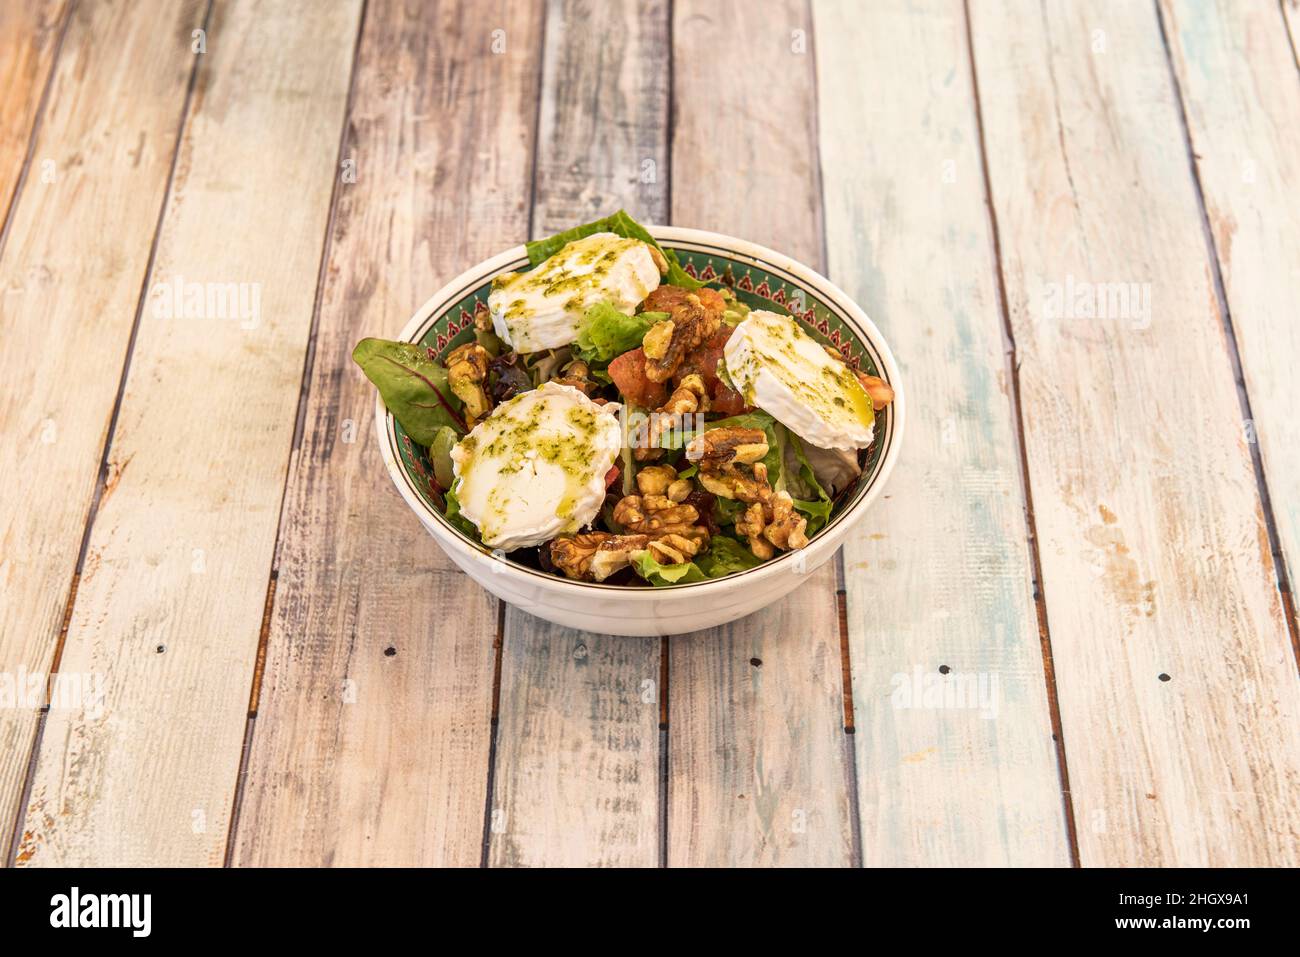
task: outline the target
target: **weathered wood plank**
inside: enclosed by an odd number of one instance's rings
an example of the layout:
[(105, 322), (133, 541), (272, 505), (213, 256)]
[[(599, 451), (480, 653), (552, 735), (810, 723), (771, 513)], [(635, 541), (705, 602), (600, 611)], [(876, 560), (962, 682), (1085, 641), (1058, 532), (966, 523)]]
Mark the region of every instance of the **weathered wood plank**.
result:
[[(506, 608), (502, 663), (490, 858), (493, 865), (584, 866), (654, 866), (659, 857), (659, 640), (585, 634), (553, 626), (513, 608)], [(548, 5), (533, 217), (533, 236), (544, 236), (624, 207), (643, 221), (662, 222), (667, 216), (667, 109), (668, 11), (665, 3), (591, 3), (584, 0), (554, 0)]]
[(667, 221), (668, 175), (668, 12), (666, 0), (550, 0), (547, 6), (546, 38), (536, 161), (533, 236), (546, 236), (607, 214), (621, 206), (645, 222), (660, 223)]
[(150, 287), (110, 448), (108, 481), (96, 515), (61, 662), (61, 673), (105, 675), (104, 699), (97, 708), (52, 710), (45, 726), (20, 853), (33, 865), (195, 865), (221, 862), (245, 729), (247, 704), (288, 460), (360, 9), (359, 0), (321, 6), (302, 0), (257, 3), (240, 0), (215, 7), (161, 228)]
[(51, 76), (58, 39), (67, 11), (67, 0), (34, 0), (28, 3), (7, 3), (0, 6), (0, 236), (14, 198), (44, 91)]
[(972, 4), (974, 57), (1010, 321), (1018, 350), (1022, 410), (1063, 732), (1083, 865), (1294, 865), (1300, 848), (1300, 807), (1294, 797), (1300, 774), (1300, 692), (1241, 418), (1178, 110), (1154, 5), (1091, 2), (1046, 4), (1032, 17), (1017, 3)]
[[(676, 866), (848, 864), (853, 856), (844, 744), (841, 663), (833, 562), (826, 564), (787, 600), (733, 625), (670, 640), (669, 699), (668, 864)], [(822, 264), (822, 225), (818, 176), (815, 80), (809, 13), (802, 2), (778, 3), (758, 17), (741, 3), (679, 2), (674, 5), (674, 101), (672, 222), (736, 235), (782, 250), (818, 269)]]
[(415, 309), (458, 272), (525, 236), (542, 11), (526, 2), (426, 6), (372, 0), (367, 9), (345, 156), (355, 161), (356, 181), (342, 185), (330, 249), (301, 447), (297, 452), (284, 505), (277, 594), (233, 860), (246, 865), (478, 864), (483, 837), (497, 615), (495, 602), (453, 566), (405, 507), (385, 473), (372, 425), (374, 390), (349, 360), (352, 347), (364, 335), (395, 335)]
[[(33, 170), (13, 205), (0, 271), (0, 358), (6, 373), (0, 396), (0, 469), (10, 478), (0, 485), (0, 671), (12, 676), (45, 675), (50, 671), (120, 377), (175, 146), (192, 62), (188, 31), (201, 23), (203, 5), (160, 3), (80, 3), (69, 24), (33, 153)], [(0, 844), (7, 844), (14, 825), (41, 700), (0, 709)], [(21, 164), (25, 148), (15, 143), (3, 162)]]
[(1247, 441), (1258, 441), (1282, 553), (1293, 578), (1300, 569), (1300, 423), (1295, 414), (1295, 370), (1300, 364), (1300, 326), (1295, 319), (1300, 296), (1300, 80), (1290, 44), (1279, 20), (1279, 7), (1272, 2), (1174, 4), (1162, 1), (1165, 26), (1178, 79), (1253, 418), (1247, 425)]
[(814, 6), (820, 91), (821, 146), (830, 276), (857, 300), (880, 327), (900, 358), (909, 400), (907, 452), (894, 473), (886, 497), (844, 547), (854, 702), (856, 761), (864, 864), (892, 866), (1068, 866), (1070, 856), (1034, 600), (1020, 457), (980, 155), (962, 6), (947, 2), (854, 4), (819, 0)]

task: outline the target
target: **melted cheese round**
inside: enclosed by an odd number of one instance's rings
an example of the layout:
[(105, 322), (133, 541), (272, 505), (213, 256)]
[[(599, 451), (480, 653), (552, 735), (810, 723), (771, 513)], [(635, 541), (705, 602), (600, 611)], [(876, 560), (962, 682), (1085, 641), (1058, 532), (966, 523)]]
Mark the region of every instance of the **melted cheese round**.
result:
[(456, 493), (462, 514), (479, 528), (483, 544), (508, 551), (541, 544), (562, 533), (574, 532), (593, 521), (605, 500), (605, 478), (622, 448), (622, 435), (617, 404), (598, 405), (574, 387), (548, 383), (502, 403), (451, 450)]
[(573, 241), (528, 272), (503, 274), (495, 279), (487, 301), (495, 332), (517, 352), (527, 353), (565, 346), (575, 341), (587, 308), (606, 300), (629, 316), (638, 304), (660, 284), (660, 274), (648, 246), (639, 240), (620, 237), (612, 233), (598, 233)]
[(805, 332), (793, 318), (762, 310), (753, 312), (735, 328), (724, 349), (725, 370), (747, 404), (766, 411), (808, 443), (819, 448), (844, 450), (868, 447), (873, 439), (875, 418), (871, 401), (853, 371), (843, 362), (829, 355), (823, 346)]

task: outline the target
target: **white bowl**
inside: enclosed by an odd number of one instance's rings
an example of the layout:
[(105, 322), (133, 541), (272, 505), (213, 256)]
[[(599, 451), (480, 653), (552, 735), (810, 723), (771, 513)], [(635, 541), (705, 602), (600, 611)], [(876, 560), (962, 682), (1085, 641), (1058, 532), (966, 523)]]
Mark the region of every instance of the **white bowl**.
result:
[[(563, 626), (604, 634), (647, 636), (690, 632), (737, 620), (783, 598), (830, 558), (880, 493), (898, 457), (905, 416), (905, 399), (896, 363), (881, 334), (859, 306), (826, 278), (784, 255), (749, 242), (706, 231), (671, 227), (648, 227), (662, 245), (699, 258), (714, 255), (757, 268), (789, 286), (800, 288), (847, 326), (880, 375), (894, 387), (895, 399), (877, 419), (877, 442), (883, 449), (853, 492), (852, 498), (802, 550), (789, 552), (752, 569), (717, 580), (661, 587), (642, 587), (576, 582), (517, 564), (462, 535), (423, 499), (400, 460), (395, 422), (377, 395), (376, 422), (384, 463), (400, 494), (448, 556), (467, 574), (495, 596), (527, 612)], [(522, 244), (465, 271), (433, 296), (406, 325), (399, 339), (418, 343), (439, 317), (502, 272), (519, 269), (528, 262)]]

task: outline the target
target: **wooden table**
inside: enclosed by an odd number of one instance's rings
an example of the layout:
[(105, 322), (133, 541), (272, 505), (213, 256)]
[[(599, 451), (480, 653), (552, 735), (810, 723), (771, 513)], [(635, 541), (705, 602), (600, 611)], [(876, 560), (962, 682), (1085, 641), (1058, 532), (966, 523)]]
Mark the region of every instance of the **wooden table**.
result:
[[(0, 427), (0, 844), (16, 864), (831, 865), (1295, 865), (1300, 857), (1300, 688), (1289, 574), (1300, 562), (1300, 87), (1297, 0), (765, 2), (690, 0), (419, 3), (390, 0), (3, 0), (0, 4)], [(905, 450), (888, 488), (841, 555), (789, 600), (729, 627), (656, 641), (571, 633), (500, 605), (453, 568), (390, 487), (370, 422), (374, 392), (347, 357), (362, 335), (392, 336), (438, 285), (490, 253), (623, 207), (647, 221), (710, 228), (773, 246), (827, 272), (879, 323), (902, 364), (911, 412)]]

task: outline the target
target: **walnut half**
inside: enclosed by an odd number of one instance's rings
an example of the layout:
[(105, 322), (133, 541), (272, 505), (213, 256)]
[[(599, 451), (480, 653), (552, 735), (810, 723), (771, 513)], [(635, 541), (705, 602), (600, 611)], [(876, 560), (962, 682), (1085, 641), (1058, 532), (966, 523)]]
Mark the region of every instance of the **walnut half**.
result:
[(649, 536), (641, 534), (615, 535), (605, 532), (594, 532), (558, 537), (550, 542), (549, 549), (551, 562), (569, 578), (579, 580), (601, 581), (629, 565), (633, 553), (646, 549), (650, 542)]
[(491, 411), (492, 404), (484, 388), (488, 367), (491, 357), (483, 347), (476, 342), (470, 342), (457, 347), (447, 357), (448, 382), (452, 391), (464, 404), (464, 412), (467, 426), (471, 428)]

